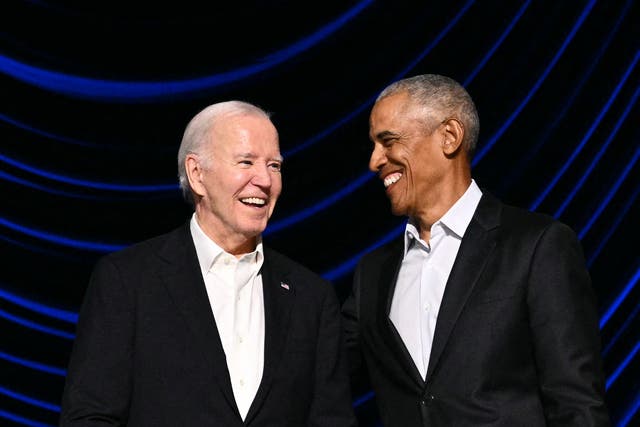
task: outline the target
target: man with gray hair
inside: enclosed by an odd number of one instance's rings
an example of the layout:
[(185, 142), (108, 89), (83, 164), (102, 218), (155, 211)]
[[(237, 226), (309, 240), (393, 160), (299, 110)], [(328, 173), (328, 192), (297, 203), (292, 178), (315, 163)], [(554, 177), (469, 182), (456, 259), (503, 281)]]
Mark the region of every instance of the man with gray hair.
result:
[(176, 230), (103, 257), (95, 267), (82, 305), (64, 390), (60, 425), (65, 427), (82, 426), (174, 427), (178, 426), (351, 427), (355, 422), (341, 337), (340, 305), (332, 285), (300, 264), (262, 244), (261, 237), (282, 190), (280, 140), (268, 113), (256, 106), (239, 100), (213, 104), (197, 114), (186, 127), (178, 155), (179, 182), (184, 195), (194, 208), (193, 216)]
[(447, 76), (428, 74), (407, 78), (391, 84), (379, 94), (370, 114), (369, 133), (373, 146), (368, 168), (379, 175), (394, 214), (408, 217), (403, 236), (362, 256), (355, 272), (352, 293), (343, 304), (347, 344), (354, 378), (366, 375), (374, 392), (382, 424), (386, 427), (539, 426), (605, 427), (610, 425), (605, 400), (596, 302), (580, 244), (573, 230), (551, 217), (504, 204), (476, 184), (471, 172), (471, 162), (479, 132), (478, 114), (470, 96), (462, 86)]

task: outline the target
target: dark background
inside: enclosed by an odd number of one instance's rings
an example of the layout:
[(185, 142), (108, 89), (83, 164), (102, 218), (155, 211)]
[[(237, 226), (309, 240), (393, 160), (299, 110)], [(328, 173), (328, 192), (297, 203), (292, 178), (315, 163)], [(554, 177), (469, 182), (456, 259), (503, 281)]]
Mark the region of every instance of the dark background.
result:
[[(635, 1), (499, 1), (395, 2), (353, 1), (329, 2), (279, 1), (149, 3), (9, 1), (0, 4), (0, 258), (0, 426), (51, 426), (57, 422), (61, 392), (77, 314), (91, 268), (99, 256), (132, 243), (165, 232), (187, 220), (191, 212), (177, 191), (176, 153), (184, 127), (193, 115), (210, 103), (231, 99), (249, 100), (273, 112), (285, 158), (284, 189), (264, 241), (333, 281), (341, 298), (348, 292), (354, 263), (363, 252), (399, 235), (404, 219), (392, 216), (381, 183), (367, 171), (370, 146), (367, 119), (373, 99), (384, 86), (399, 78), (422, 73), (445, 73), (464, 84), (476, 102), (482, 120), (479, 147), (473, 166), (478, 184), (510, 203), (553, 215), (571, 226), (580, 236), (599, 300), (608, 403), (615, 426), (640, 425), (639, 231), (640, 79), (640, 6)], [(357, 390), (354, 403), (363, 426), (377, 425), (372, 398), (367, 390)]]

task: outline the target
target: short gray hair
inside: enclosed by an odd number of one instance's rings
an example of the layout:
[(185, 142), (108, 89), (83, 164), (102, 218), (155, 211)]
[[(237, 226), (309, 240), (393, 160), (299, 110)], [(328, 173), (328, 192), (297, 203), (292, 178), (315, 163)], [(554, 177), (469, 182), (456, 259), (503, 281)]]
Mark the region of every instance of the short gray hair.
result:
[[(480, 126), (478, 113), (475, 105), (471, 97), (464, 87), (450, 77), (434, 74), (423, 74), (399, 80), (389, 85), (378, 95), (376, 102), (389, 96), (402, 92), (406, 92), (414, 102), (424, 107), (425, 114), (439, 113), (443, 115), (439, 120), (453, 117), (461, 121), (465, 131), (462, 143), (470, 161), (477, 146)], [(425, 121), (432, 122), (433, 116), (425, 117)]]
[(186, 171), (185, 161), (188, 154), (203, 155), (205, 145), (210, 142), (211, 131), (222, 119), (235, 115), (254, 115), (264, 117), (270, 120), (270, 113), (255, 105), (247, 102), (235, 100), (216, 103), (208, 106), (195, 115), (190, 121), (185, 129), (177, 155), (179, 186), (186, 201), (193, 204), (193, 197)]

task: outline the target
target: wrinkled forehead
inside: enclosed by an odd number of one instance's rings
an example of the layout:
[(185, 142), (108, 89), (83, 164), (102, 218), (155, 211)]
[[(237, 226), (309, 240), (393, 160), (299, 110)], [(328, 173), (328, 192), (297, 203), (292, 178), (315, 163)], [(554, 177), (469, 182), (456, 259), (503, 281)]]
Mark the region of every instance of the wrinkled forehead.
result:
[(269, 118), (260, 115), (250, 114), (235, 114), (226, 117), (215, 125), (212, 129), (210, 140), (210, 146), (213, 152), (236, 153), (250, 153), (255, 156), (274, 158), (280, 157), (278, 132)]

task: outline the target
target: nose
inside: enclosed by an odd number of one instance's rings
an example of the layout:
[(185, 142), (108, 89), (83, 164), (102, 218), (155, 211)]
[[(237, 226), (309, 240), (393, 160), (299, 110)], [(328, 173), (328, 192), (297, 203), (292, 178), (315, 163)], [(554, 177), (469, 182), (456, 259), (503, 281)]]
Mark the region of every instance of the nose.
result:
[(256, 165), (253, 171), (254, 173), (251, 182), (255, 185), (262, 188), (269, 188), (272, 183), (272, 178), (271, 174), (269, 170), (269, 166), (265, 164), (266, 165)]
[(380, 171), (383, 166), (386, 162), (386, 156), (384, 151), (384, 147), (380, 144), (374, 144), (374, 147), (370, 157), (369, 164), (369, 168), (371, 171), (376, 173)]

